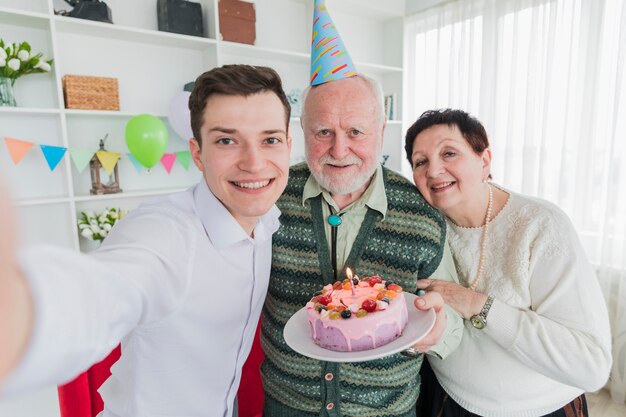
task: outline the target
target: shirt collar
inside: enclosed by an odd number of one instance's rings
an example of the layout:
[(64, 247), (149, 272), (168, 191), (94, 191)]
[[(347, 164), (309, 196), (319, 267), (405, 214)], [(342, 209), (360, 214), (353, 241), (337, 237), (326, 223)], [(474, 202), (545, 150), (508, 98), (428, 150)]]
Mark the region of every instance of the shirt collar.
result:
[(247, 240), (256, 244), (260, 244), (270, 239), (272, 235), (279, 227), (279, 221), (280, 211), (274, 204), (268, 212), (260, 216), (254, 229), (254, 240), (249, 236), (221, 202), (211, 191), (205, 181), (200, 181), (193, 189), (193, 195), (196, 213), (200, 219), (209, 239), (215, 247), (220, 248), (232, 245)]
[[(387, 200), (383, 175), (382, 167), (380, 164), (376, 170), (372, 181), (362, 196), (345, 209), (360, 207), (366, 205), (382, 214), (383, 218), (386, 216), (387, 206)], [(311, 173), (304, 187), (302, 201), (303, 206), (307, 200), (316, 197), (321, 193), (324, 199), (331, 204), (335, 205), (329, 192), (321, 187)]]

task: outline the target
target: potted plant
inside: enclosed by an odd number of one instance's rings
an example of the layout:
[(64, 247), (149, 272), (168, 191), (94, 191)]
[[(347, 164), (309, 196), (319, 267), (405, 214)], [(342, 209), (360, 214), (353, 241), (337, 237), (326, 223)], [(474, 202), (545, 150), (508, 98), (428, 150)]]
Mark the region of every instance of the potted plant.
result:
[(80, 235), (90, 241), (102, 242), (114, 226), (127, 212), (118, 208), (106, 208), (103, 212), (99, 213), (90, 210), (82, 211), (78, 220), (77, 224)]
[(0, 106), (16, 106), (16, 102), (13, 93), (13, 86), (16, 80), (22, 76), (35, 73), (50, 72), (53, 60), (46, 60), (41, 53), (32, 53), (30, 45), (26, 42), (16, 43), (9, 43), (0, 38)]

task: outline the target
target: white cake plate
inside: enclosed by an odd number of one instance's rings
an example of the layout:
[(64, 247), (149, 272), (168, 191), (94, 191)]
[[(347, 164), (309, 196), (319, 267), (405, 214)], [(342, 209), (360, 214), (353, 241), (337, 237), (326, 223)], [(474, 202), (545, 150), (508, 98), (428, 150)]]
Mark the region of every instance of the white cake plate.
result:
[(433, 309), (425, 311), (417, 310), (413, 302), (417, 296), (410, 293), (404, 293), (408, 314), (408, 322), (401, 336), (388, 344), (374, 349), (354, 352), (338, 352), (322, 348), (315, 343), (310, 335), (310, 328), (305, 307), (296, 312), (287, 322), (284, 329), (284, 338), (287, 344), (295, 351), (305, 356), (315, 359), (332, 362), (359, 362), (377, 359), (400, 352), (414, 345), (431, 331), (436, 321), (436, 315)]

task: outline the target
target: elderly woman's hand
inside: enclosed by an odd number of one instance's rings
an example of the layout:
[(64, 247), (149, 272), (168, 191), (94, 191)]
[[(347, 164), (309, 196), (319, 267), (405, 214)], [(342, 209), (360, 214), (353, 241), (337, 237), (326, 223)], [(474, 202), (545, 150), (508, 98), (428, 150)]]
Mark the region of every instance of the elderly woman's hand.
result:
[(450, 306), (461, 315), (464, 319), (468, 319), (480, 312), (487, 299), (486, 295), (479, 293), (453, 282), (433, 279), (423, 279), (417, 281), (417, 288), (429, 292), (433, 291), (439, 293), (443, 298), (444, 302)]

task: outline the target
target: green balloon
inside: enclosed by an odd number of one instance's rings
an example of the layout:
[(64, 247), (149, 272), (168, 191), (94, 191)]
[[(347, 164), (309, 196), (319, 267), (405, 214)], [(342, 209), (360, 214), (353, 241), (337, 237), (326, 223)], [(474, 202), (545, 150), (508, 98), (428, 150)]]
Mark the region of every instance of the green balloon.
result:
[(146, 114), (141, 114), (130, 119), (126, 126), (125, 133), (125, 137), (127, 146), (132, 155), (145, 167), (149, 169), (159, 162), (166, 149), (168, 141), (168, 131), (164, 122), (160, 119), (154, 116)]

